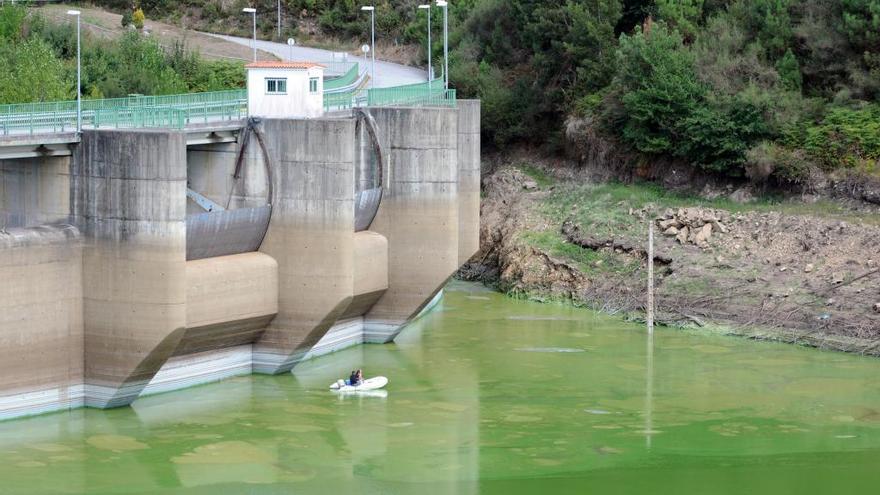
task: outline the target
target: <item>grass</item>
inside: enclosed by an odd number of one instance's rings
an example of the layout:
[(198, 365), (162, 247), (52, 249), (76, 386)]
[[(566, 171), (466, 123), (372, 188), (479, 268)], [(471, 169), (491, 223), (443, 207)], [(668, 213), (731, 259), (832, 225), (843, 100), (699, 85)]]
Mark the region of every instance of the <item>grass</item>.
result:
[(566, 241), (560, 234), (549, 231), (536, 232), (532, 231), (521, 234), (520, 240), (554, 256), (566, 259), (576, 264), (581, 272), (590, 277), (612, 272), (628, 276), (641, 268), (641, 262), (624, 255), (619, 255), (609, 251), (586, 249)]
[(541, 207), (541, 212), (555, 221), (561, 222), (569, 218), (588, 228), (599, 237), (614, 237), (635, 227), (637, 222), (644, 222), (637, 217), (629, 214), (629, 209), (637, 210), (648, 206), (657, 215), (667, 208), (699, 206), (727, 210), (735, 213), (758, 212), (778, 212), (786, 214), (808, 215), (874, 224), (880, 224), (877, 216), (849, 211), (837, 203), (826, 201), (811, 203), (784, 200), (777, 198), (765, 198), (751, 203), (741, 204), (725, 199), (708, 200), (703, 198), (668, 191), (655, 184), (642, 183), (630, 184), (612, 183), (597, 185), (568, 183), (557, 185), (556, 189), (548, 196)]
[(543, 170), (525, 162), (523, 162), (515, 166), (534, 180), (542, 188), (555, 184), (555, 180)]

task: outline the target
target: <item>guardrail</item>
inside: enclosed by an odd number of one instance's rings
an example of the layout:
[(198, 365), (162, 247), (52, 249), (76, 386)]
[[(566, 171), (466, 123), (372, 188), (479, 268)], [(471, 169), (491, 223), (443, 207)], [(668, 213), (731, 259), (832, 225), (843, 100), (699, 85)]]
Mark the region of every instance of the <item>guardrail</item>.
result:
[[(244, 90), (160, 96), (134, 96), (123, 98), (88, 100), (82, 100), (82, 122), (84, 127), (99, 128), (127, 128), (156, 127), (180, 129), (189, 124), (246, 118), (247, 112), (246, 94)], [(4, 105), (0, 105), (0, 136), (15, 133), (33, 134), (37, 133), (74, 131), (76, 127), (76, 101), (62, 101)]]
[(456, 90), (446, 90), (442, 79), (436, 79), (428, 83), (428, 82), (385, 88), (368, 89), (367, 93), (366, 106), (389, 106), (393, 105), (410, 106), (443, 106), (456, 107)]
[(353, 65), (357, 65), (357, 62), (351, 61), (338, 61), (332, 60), (330, 61), (319, 61), (317, 62), (325, 67), (324, 72), (325, 76), (341, 76), (347, 73)]
[[(133, 96), (121, 98), (82, 101), (82, 126), (89, 128), (165, 128), (182, 129), (187, 125), (245, 118), (248, 114), (246, 89), (226, 91), (159, 96)], [(438, 79), (429, 83), (420, 83), (388, 88), (380, 88), (363, 91), (353, 84), (355, 88), (324, 94), (324, 107), (326, 111), (348, 109), (358, 106), (437, 106), (456, 107), (456, 91), (444, 89), (442, 80)], [(0, 105), (0, 135), (68, 132), (76, 130), (76, 101), (62, 101)], [(356, 66), (354, 72), (357, 77)]]
[(350, 69), (346, 73), (341, 76), (325, 80), (323, 85), (325, 93), (344, 88), (353, 84), (359, 79), (359, 65), (355, 62)]

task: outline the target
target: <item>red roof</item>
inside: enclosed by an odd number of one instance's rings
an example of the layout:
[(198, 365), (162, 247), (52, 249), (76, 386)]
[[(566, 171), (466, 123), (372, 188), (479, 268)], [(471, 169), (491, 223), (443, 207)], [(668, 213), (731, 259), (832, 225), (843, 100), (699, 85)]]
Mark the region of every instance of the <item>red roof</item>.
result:
[(296, 62), (274, 61), (261, 61), (257, 62), (253, 62), (246, 65), (246, 68), (273, 69), (307, 69), (315, 67), (324, 67), (323, 65), (312, 62)]

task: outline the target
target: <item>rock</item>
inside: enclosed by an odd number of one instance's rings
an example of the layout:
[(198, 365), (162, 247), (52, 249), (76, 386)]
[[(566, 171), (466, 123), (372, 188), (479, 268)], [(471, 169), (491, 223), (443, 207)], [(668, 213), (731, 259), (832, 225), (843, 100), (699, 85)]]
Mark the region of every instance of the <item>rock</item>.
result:
[(536, 181), (529, 179), (530, 180), (525, 180), (523, 183), (523, 188), (527, 190), (534, 190), (538, 188), (538, 185)]
[(779, 270), (780, 272), (784, 272), (788, 270), (787, 267), (783, 266), (779, 268)]
[(710, 247), (708, 242), (711, 237), (712, 231), (712, 224), (704, 224), (694, 237), (694, 243), (699, 247), (704, 249)]
[(844, 274), (840, 272), (835, 272), (832, 274), (832, 278), (831, 283), (837, 285), (843, 283), (845, 280), (845, 274)]
[(876, 313), (880, 313), (880, 302), (873, 304), (873, 309)]
[(807, 264), (806, 266), (805, 264), (804, 271), (805, 273), (809, 273), (813, 272), (815, 267), (814, 266), (813, 264)]
[(676, 236), (676, 240), (681, 244), (683, 245), (687, 243), (689, 236), (690, 230), (687, 226), (683, 226), (679, 231), (678, 235)]
[(729, 231), (726, 228), (720, 221), (716, 220), (712, 222), (711, 223), (712, 226), (714, 231), (718, 233), (725, 234)]
[(662, 220), (658, 222), (658, 227), (663, 230), (666, 230), (672, 227), (677, 229), (682, 227), (682, 223), (675, 219), (669, 219), (667, 220)]
[(837, 301), (833, 298), (830, 298), (824, 303), (828, 306), (833, 306), (836, 302)]
[(675, 237), (679, 234), (679, 230), (675, 227), (673, 226), (668, 228), (662, 233), (666, 236), (671, 237)]

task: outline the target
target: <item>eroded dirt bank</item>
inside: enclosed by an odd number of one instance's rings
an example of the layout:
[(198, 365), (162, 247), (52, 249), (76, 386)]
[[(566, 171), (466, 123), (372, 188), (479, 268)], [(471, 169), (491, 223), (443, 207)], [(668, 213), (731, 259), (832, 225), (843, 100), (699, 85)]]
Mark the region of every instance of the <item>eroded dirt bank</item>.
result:
[(880, 356), (880, 215), (875, 206), (829, 202), (762, 201), (746, 204), (677, 195), (650, 185), (598, 184), (589, 182), (569, 168), (497, 156), (489, 160), (492, 171), (483, 177), (481, 252), (459, 272), (462, 278), (487, 282), (513, 295), (541, 300), (563, 300), (638, 319), (644, 314), (647, 227), (653, 221), (656, 233), (657, 301), (658, 321), (670, 325), (707, 327), (733, 333)]

